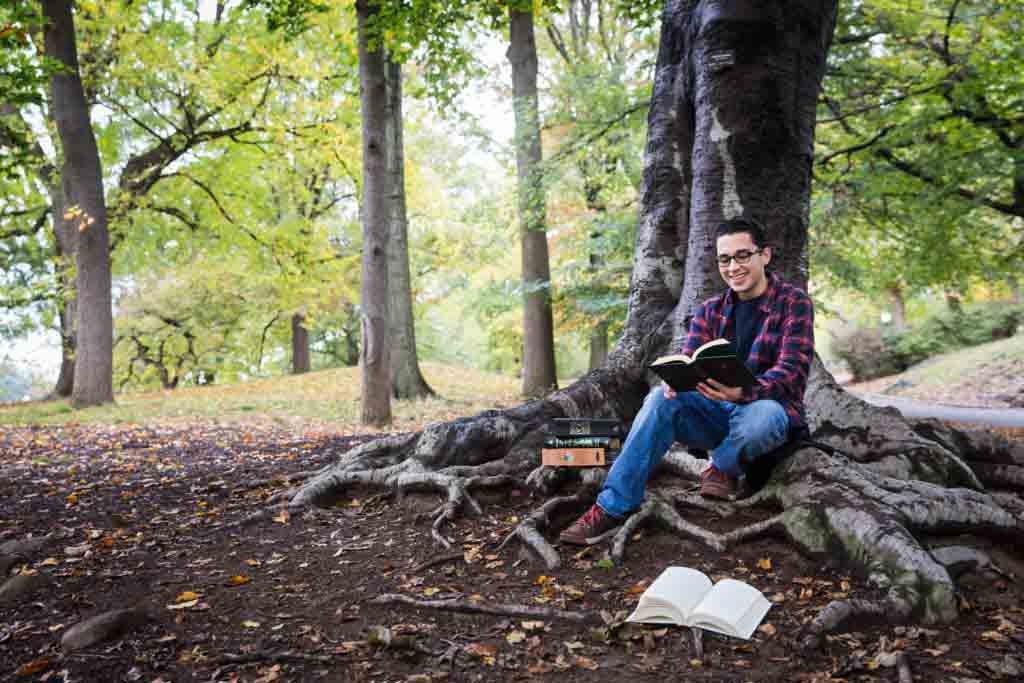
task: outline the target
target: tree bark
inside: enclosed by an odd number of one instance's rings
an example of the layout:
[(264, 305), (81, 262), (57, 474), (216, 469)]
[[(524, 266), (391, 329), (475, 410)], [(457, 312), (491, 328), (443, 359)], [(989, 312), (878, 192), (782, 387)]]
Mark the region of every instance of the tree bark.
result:
[(404, 399), (425, 397), (435, 395), (421, 373), (417, 354), (408, 244), (408, 226), (405, 187), (401, 65), (389, 59), (386, 66), (387, 87), (386, 140), (389, 186), (390, 228), (388, 246), (388, 304), (391, 362), (391, 390), (393, 398)]
[(895, 329), (901, 331), (906, 328), (905, 302), (902, 289), (899, 284), (894, 284), (886, 289), (891, 307), (892, 323)]
[(303, 314), (299, 313), (294, 313), (291, 319), (292, 339), (292, 374), (302, 374), (310, 371), (311, 367), (310, 362), (310, 355), (309, 334), (307, 329), (304, 325), (305, 318)]
[(100, 160), (78, 69), (76, 39), (71, 0), (43, 0), (42, 5), (47, 22), (44, 31), (45, 54), (66, 67), (50, 77), (52, 109), (60, 140), (64, 163), (61, 172), (64, 198), (70, 222), (78, 233), (76, 255), (77, 268), (76, 287), (78, 303), (76, 333), (76, 356), (72, 402), (81, 407), (102, 404), (113, 400), (113, 331), (109, 239)]
[(378, 12), (378, 5), (372, 0), (357, 0), (361, 115), (362, 120), (363, 198), (362, 214), (363, 226), (362, 278), (361, 287), (362, 330), (360, 351), (362, 424), (380, 426), (389, 424), (391, 420), (390, 387), (390, 342), (388, 326), (388, 291), (387, 250), (389, 233), (387, 153), (385, 135), (387, 96), (384, 53), (379, 40), (369, 35), (368, 24)]
[(517, 164), (517, 187), (520, 228), (524, 312), (523, 317), (523, 394), (529, 396), (542, 395), (557, 386), (553, 334), (550, 270), (545, 224), (545, 196), (543, 181), (541, 142), (537, 96), (537, 57), (533, 13), (520, 11), (509, 5), (510, 37), (507, 55), (512, 67), (515, 122), (515, 141)]

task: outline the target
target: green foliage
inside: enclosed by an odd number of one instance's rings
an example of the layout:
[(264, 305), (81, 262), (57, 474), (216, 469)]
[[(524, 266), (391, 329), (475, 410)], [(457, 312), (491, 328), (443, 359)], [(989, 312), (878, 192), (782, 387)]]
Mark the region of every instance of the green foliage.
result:
[(879, 293), (896, 284), (911, 294), (933, 286), (964, 290), (972, 283), (1005, 277), (1024, 266), (1024, 206), (1013, 188), (1024, 180), (1024, 120), (1019, 116), (1024, 100), (1024, 56), (1019, 37), (1024, 18), (1022, 3), (870, 0), (843, 5), (818, 118), (816, 186), (812, 223), (812, 259), (819, 271), (838, 284)]
[(970, 304), (954, 310), (944, 310), (930, 316), (911, 328), (904, 331), (887, 328), (856, 326), (848, 332), (837, 335), (832, 346), (833, 352), (847, 363), (856, 380), (865, 380), (898, 373), (920, 362), (936, 355), (1013, 336), (1024, 323), (1024, 306), (990, 301)]

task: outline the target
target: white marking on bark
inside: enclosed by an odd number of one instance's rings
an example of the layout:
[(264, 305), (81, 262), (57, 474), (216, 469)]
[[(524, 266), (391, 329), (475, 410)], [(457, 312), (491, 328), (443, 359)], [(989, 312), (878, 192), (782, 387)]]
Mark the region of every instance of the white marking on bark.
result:
[(744, 210), (737, 189), (735, 165), (728, 149), (728, 142), (733, 134), (723, 127), (719, 121), (716, 112), (712, 108), (712, 128), (710, 132), (710, 140), (717, 146), (724, 167), (723, 180), (723, 190), (722, 213), (724, 218), (728, 219), (743, 215)]

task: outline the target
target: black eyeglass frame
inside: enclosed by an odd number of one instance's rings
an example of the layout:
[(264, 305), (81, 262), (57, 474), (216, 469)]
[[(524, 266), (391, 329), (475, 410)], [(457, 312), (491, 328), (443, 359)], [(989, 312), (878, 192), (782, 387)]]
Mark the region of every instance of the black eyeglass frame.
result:
[(740, 250), (731, 255), (720, 255), (715, 258), (720, 268), (727, 268), (734, 259), (738, 265), (746, 265), (754, 255), (759, 253), (763, 253), (764, 248), (759, 248), (754, 250)]

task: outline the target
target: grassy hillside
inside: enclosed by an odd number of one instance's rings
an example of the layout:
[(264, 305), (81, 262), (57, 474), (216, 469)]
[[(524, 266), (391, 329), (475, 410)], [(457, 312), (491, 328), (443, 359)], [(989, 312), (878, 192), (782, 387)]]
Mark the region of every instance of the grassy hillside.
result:
[[(115, 405), (74, 411), (66, 400), (0, 405), (0, 424), (111, 423), (141, 423), (167, 421), (215, 420), (232, 422), (257, 420), (346, 431), (374, 431), (358, 426), (360, 379), (358, 368), (352, 367), (267, 379), (229, 386), (191, 387), (174, 390), (118, 394)], [(389, 431), (416, 429), (426, 423), (472, 414), (494, 407), (520, 403), (520, 379), (437, 363), (424, 363), (422, 367), (425, 377), (441, 398), (412, 401), (392, 401), (395, 422)]]
[(949, 404), (988, 407), (1012, 407), (1012, 396), (1024, 402), (1024, 333), (1013, 337), (932, 357), (900, 374), (850, 386), (853, 391), (899, 396)]

